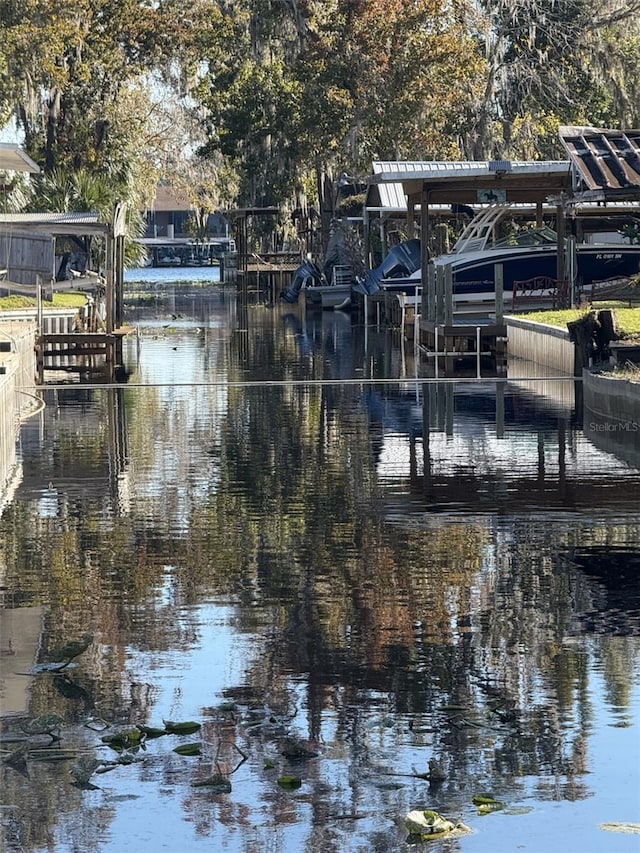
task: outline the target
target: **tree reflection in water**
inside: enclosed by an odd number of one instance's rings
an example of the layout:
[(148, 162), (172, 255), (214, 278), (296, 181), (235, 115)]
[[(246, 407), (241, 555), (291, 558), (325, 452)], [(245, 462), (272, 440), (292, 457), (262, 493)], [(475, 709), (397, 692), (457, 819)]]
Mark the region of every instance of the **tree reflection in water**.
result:
[[(360, 384), (241, 384), (254, 378), (296, 380), (399, 377), (396, 345), (386, 333), (370, 331), (367, 345), (353, 322), (323, 317), (305, 324), (256, 307), (238, 328), (224, 299), (215, 308), (196, 300), (171, 307), (185, 319), (163, 333), (163, 316), (141, 326), (141, 356), (124, 389), (47, 389), (43, 420), (22, 427), (23, 481), (0, 521), (6, 613), (41, 612), (30, 661), (45, 660), (48, 650), (91, 629), (96, 641), (68, 672), (32, 677), (23, 717), (55, 712), (64, 717), (63, 748), (115, 758), (101, 740), (97, 720), (113, 728), (184, 718), (203, 722), (201, 758), (179, 757), (169, 736), (147, 741), (132, 764), (92, 778), (97, 790), (80, 790), (70, 782), (69, 762), (28, 759), (26, 774), (3, 764), (6, 850), (114, 850), (126, 834), (138, 851), (181, 836), (182, 850), (202, 849), (214, 839), (220, 849), (397, 850), (404, 846), (403, 814), (413, 807), (430, 807), (477, 824), (472, 795), (485, 791), (511, 804), (592, 801), (612, 778), (591, 753), (612, 718), (620, 729), (637, 727), (638, 620), (637, 586), (616, 590), (570, 558), (577, 549), (620, 546), (637, 554), (640, 537), (633, 507), (640, 491), (637, 472), (590, 445), (571, 414), (515, 389), (434, 387)], [(497, 822), (482, 824), (488, 850), (513, 850)], [(193, 785), (217, 774), (232, 782), (230, 795)], [(285, 772), (303, 779), (295, 793), (275, 784)], [(13, 626), (11, 651), (30, 642), (27, 630)], [(318, 752), (317, 757), (292, 756), (284, 740)], [(442, 781), (425, 779), (432, 758), (444, 772)], [(579, 834), (587, 850), (597, 830), (592, 823)], [(14, 730), (18, 711), (3, 718), (5, 732)], [(608, 615), (612, 601), (625, 620)]]

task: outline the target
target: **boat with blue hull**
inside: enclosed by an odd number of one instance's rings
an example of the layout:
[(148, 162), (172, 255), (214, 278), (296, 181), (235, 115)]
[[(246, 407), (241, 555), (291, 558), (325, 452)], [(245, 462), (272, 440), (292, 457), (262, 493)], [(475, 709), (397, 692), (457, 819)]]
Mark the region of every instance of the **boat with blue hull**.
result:
[[(529, 300), (553, 300), (559, 293), (557, 277), (558, 253), (557, 233), (548, 226), (513, 229), (509, 234), (495, 239), (500, 227), (513, 213), (511, 205), (493, 205), (476, 215), (463, 232), (451, 252), (435, 258), (435, 267), (451, 267), (454, 302), (457, 306), (495, 303), (495, 269), (498, 264), (502, 265), (505, 306), (511, 308), (524, 296)], [(640, 244), (611, 241), (576, 243), (572, 258), (566, 243), (567, 269), (575, 268), (576, 295), (604, 293), (618, 287), (640, 272)], [(362, 284), (370, 296), (380, 290), (414, 295), (421, 283), (420, 243), (416, 240), (411, 240), (392, 248), (380, 266), (368, 272)]]

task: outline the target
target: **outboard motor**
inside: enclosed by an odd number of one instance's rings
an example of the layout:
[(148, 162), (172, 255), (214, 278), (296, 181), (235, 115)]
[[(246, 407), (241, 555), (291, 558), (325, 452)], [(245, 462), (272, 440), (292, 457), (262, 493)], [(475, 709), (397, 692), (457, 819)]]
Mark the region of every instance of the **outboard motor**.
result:
[(421, 267), (421, 249), (420, 240), (414, 238), (393, 247), (378, 267), (367, 272), (364, 278), (359, 279), (355, 289), (370, 296), (378, 290), (382, 281), (387, 280), (408, 277)]
[(302, 289), (306, 287), (315, 286), (326, 284), (322, 273), (318, 266), (307, 258), (294, 273), (291, 284), (281, 292), (280, 297), (286, 302), (291, 304), (296, 302)]

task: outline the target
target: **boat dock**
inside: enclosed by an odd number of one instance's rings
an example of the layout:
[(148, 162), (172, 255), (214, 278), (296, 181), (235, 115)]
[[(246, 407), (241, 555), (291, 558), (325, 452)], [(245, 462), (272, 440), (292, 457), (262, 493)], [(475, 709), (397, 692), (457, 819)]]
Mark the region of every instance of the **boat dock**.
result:
[(301, 254), (297, 252), (273, 252), (271, 253), (252, 253), (245, 258), (238, 255), (237, 284), (238, 292), (243, 299), (250, 301), (267, 301), (271, 304), (277, 303), (280, 293), (291, 284), (295, 272), (301, 264)]
[[(17, 281), (2, 281), (5, 290), (32, 294), (36, 299), (36, 308), (24, 309), (25, 316), (14, 320), (27, 320), (35, 324), (36, 382), (43, 384), (45, 370), (55, 370), (102, 378), (111, 382), (122, 363), (123, 338), (133, 330), (123, 322), (124, 240), (126, 232), (125, 205), (118, 205), (111, 222), (101, 222), (97, 214), (89, 213), (6, 214), (0, 217), (0, 233), (10, 247), (7, 275)], [(71, 280), (57, 281), (51, 275), (60, 246), (79, 236), (103, 238), (105, 262), (104, 275), (76, 273)], [(57, 289), (82, 291), (88, 300), (83, 308), (44, 310), (44, 303)]]
[(144, 246), (148, 254), (149, 265), (155, 267), (208, 266), (219, 265), (226, 253), (234, 253), (236, 249), (235, 241), (231, 238), (215, 238), (203, 241), (196, 241), (191, 238), (162, 238), (140, 238), (137, 242)]

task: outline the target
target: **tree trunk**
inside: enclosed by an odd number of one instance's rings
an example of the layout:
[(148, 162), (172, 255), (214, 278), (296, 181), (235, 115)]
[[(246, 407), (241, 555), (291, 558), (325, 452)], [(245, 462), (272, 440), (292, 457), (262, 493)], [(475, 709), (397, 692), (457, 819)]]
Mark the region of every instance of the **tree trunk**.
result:
[(322, 254), (326, 254), (331, 228), (331, 224), (335, 213), (334, 192), (332, 174), (327, 166), (318, 164), (317, 169), (318, 194), (320, 207), (321, 240)]
[(55, 168), (56, 164), (55, 147), (57, 136), (57, 128), (60, 115), (61, 97), (61, 91), (56, 88), (50, 91), (47, 101), (48, 112), (47, 116), (46, 137), (46, 151), (45, 168), (47, 173), (51, 173)]

